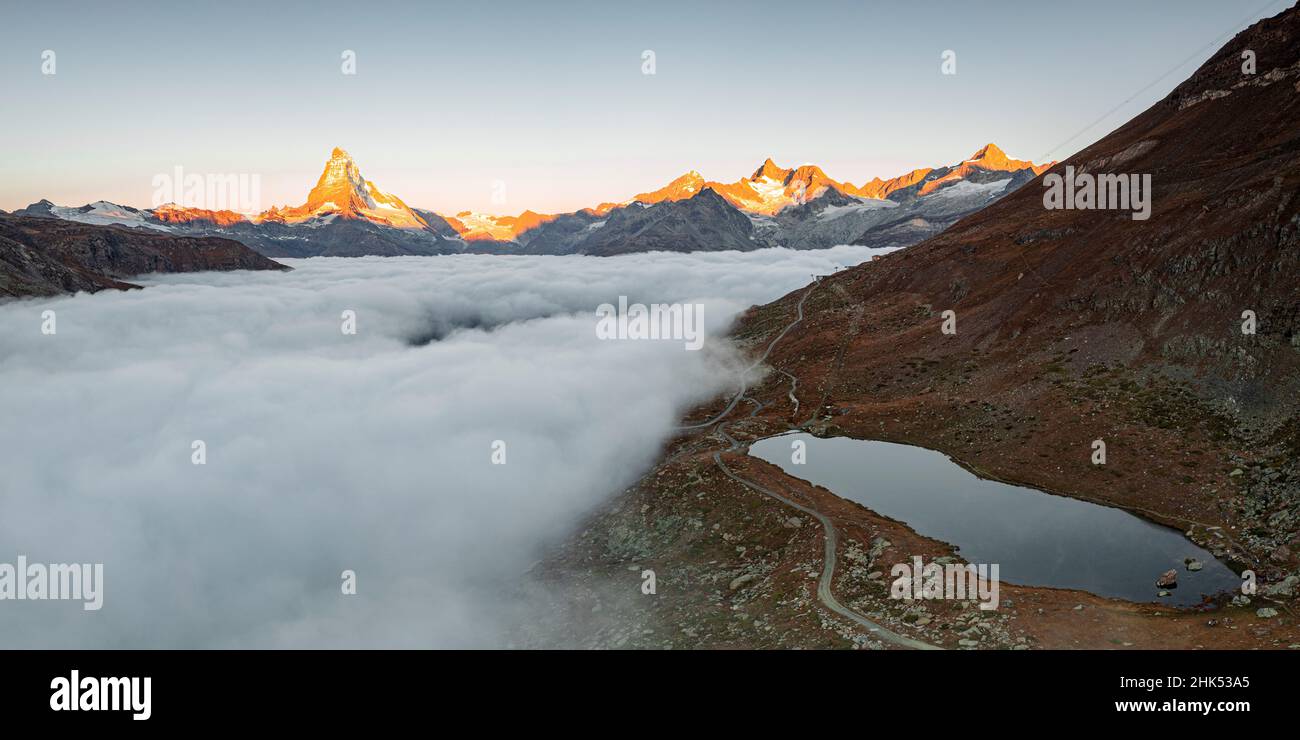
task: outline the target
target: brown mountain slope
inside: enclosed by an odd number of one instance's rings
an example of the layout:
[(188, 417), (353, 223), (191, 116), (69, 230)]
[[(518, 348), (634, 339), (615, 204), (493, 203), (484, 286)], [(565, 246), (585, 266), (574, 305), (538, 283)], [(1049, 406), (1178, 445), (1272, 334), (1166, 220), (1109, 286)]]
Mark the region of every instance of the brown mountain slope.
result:
[[(820, 375), (833, 402), (957, 411), (973, 402), (1004, 403), (1034, 415), (1048, 427), (1029, 439), (996, 430), (968, 443), (956, 434), (940, 445), (956, 451), (1006, 446), (1048, 454), (1016, 477), (1044, 477), (1041, 467), (1077, 468), (1070, 483), (1098, 497), (1135, 505), (1169, 495), (1182, 508), (1224, 522), (1255, 520), (1228, 474), (1234, 466), (1222, 454), (1267, 455), (1268, 440), (1295, 442), (1300, 388), (1300, 122), (1300, 13), (1295, 8), (1246, 30), (1157, 105), (1049, 172), (1152, 174), (1152, 217), (1135, 221), (1130, 212), (1045, 209), (1043, 181), (1035, 182), (923, 243), (829, 278), (810, 305), (802, 335), (780, 345), (771, 362), (801, 376)], [(1273, 501), (1256, 515), (1286, 513), (1247, 542), (1263, 553), (1287, 544), (1300, 526), (1300, 480), (1288, 478), (1287, 501)], [(746, 319), (740, 334), (762, 333), (764, 314), (787, 311), (792, 295)], [(1089, 442), (1111, 439), (1107, 472), (1088, 463)], [(1178, 472), (1179, 463), (1196, 444), (1222, 456)], [(1240, 50), (1256, 51), (1259, 73), (1243, 76)], [(941, 334), (941, 312), (956, 311), (957, 336)], [(844, 370), (832, 374), (823, 362), (837, 350), (844, 352)], [(1256, 312), (1257, 334), (1242, 334), (1243, 311)], [(1114, 481), (1121, 467), (1157, 481)], [(846, 316), (862, 310), (860, 329), (852, 333)]]
[[(936, 448), (982, 475), (1118, 506), (1181, 529), (1220, 557), (1257, 573), (1261, 588), (1247, 607), (1218, 603), (1213, 620), (1200, 613), (1105, 599), (1077, 591), (1003, 586), (1009, 605), (984, 619), (975, 639), (979, 647), (1283, 648), (1300, 643), (1295, 617), (1300, 539), (1300, 305), (1300, 13), (1293, 8), (1238, 35), (1163, 101), (1049, 172), (1151, 174), (1155, 196), (1149, 220), (1133, 220), (1130, 211), (1046, 210), (1041, 178), (925, 242), (829, 277), (743, 316), (734, 335), (759, 355), (803, 311), (804, 318), (775, 344), (766, 362), (774, 371), (727, 418), (726, 432), (742, 443), (800, 425), (815, 433), (902, 442)], [(714, 453), (736, 474), (821, 512), (838, 528), (840, 569), (832, 586), (842, 602), (899, 633), (954, 648), (970, 622), (962, 612), (933, 607), (924, 627), (866, 573), (914, 554), (951, 555), (951, 548), (729, 448), (717, 426), (673, 441), (663, 462), (601, 513), (538, 571), (565, 599), (563, 620), (602, 630), (581, 644), (659, 646), (875, 646), (876, 638), (828, 611), (815, 595), (824, 528), (720, 473)], [(625, 583), (631, 567), (655, 569), (663, 595), (648, 600)], [(1259, 73), (1242, 75), (1241, 51), (1254, 50)], [(1092, 443), (1100, 438), (1107, 446), (1106, 465), (1091, 464)], [(1243, 311), (1257, 317), (1257, 334), (1242, 335)], [(955, 311), (956, 335), (941, 332), (945, 310)], [(691, 415), (700, 421), (723, 409), (725, 401)]]
[[(829, 278), (809, 303), (804, 329), (773, 352), (772, 364), (797, 375), (837, 407), (859, 407), (879, 430), (946, 450), (998, 475), (1151, 511), (1150, 515), (1182, 526), (1184, 518), (1237, 527), (1245, 561), (1295, 567), (1295, 538), (1300, 529), (1300, 473), (1294, 459), (1300, 437), (1300, 57), (1300, 13), (1294, 8), (1239, 35), (1169, 96), (1115, 132), (1049, 171), (1151, 174), (1154, 207), (1147, 221), (1122, 210), (1047, 210), (1042, 178), (926, 242)], [(753, 312), (738, 330), (742, 336), (761, 336), (771, 315), (787, 313), (795, 295)], [(1106, 440), (1110, 458), (1104, 467), (1089, 463), (1094, 439)], [(1259, 73), (1242, 75), (1243, 49), (1255, 50)], [(942, 334), (942, 311), (955, 311), (957, 334)], [(1244, 311), (1255, 312), (1257, 334), (1242, 334)], [(1229, 477), (1244, 459), (1261, 465)]]
[(289, 269), (232, 240), (213, 237), (182, 237), (139, 229), (90, 225), (54, 219), (0, 215), (0, 297), (44, 296), (75, 292), (138, 287), (122, 281), (126, 277), (154, 272), (190, 272), (211, 270), (266, 269)]

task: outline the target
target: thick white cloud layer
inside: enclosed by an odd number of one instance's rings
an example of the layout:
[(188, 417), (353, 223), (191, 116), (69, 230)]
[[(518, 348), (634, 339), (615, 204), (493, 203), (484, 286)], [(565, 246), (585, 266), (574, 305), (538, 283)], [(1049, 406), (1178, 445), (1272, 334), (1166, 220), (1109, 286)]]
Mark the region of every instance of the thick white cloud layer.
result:
[[(104, 563), (103, 609), (85, 612), (79, 602), (0, 601), (0, 647), (357, 647), (490, 646), (502, 644), (502, 625), (525, 616), (529, 605), (504, 597), (546, 544), (567, 533), (579, 517), (641, 475), (684, 410), (733, 386), (741, 362), (721, 334), (738, 311), (795, 290), (816, 274), (869, 259), (870, 249), (839, 247), (831, 250), (632, 255), (620, 258), (479, 256), (302, 260), (291, 273), (216, 273), (152, 277), (144, 290), (0, 304), (0, 562)], [(686, 351), (681, 341), (597, 341), (595, 308), (624, 294), (633, 302), (702, 302), (709, 336), (702, 351)], [(357, 572), (357, 596), (342, 595), (340, 573)], [(41, 335), (41, 313), (56, 311), (57, 335)], [(340, 332), (342, 311), (356, 311), (357, 335)], [(206, 442), (207, 465), (191, 464), (192, 441)], [(493, 440), (506, 442), (506, 465), (491, 464)]]

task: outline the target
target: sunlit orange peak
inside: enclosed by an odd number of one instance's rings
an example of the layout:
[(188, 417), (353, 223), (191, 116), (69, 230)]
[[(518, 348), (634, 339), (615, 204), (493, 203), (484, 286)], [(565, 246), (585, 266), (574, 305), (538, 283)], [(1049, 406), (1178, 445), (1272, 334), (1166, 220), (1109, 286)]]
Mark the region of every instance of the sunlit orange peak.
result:
[(207, 221), (219, 227), (227, 227), (246, 220), (242, 214), (227, 210), (211, 210), (186, 207), (173, 203), (167, 203), (153, 210), (153, 216), (163, 223), (179, 224), (197, 221)]
[(341, 148), (335, 146), (316, 185), (308, 195), (307, 202), (302, 206), (282, 209), (272, 208), (260, 215), (256, 221), (273, 221), (292, 224), (333, 215), (340, 218), (364, 219), (373, 222), (401, 228), (427, 228), (427, 223), (396, 196), (382, 192), (372, 182), (365, 179), (351, 156)]

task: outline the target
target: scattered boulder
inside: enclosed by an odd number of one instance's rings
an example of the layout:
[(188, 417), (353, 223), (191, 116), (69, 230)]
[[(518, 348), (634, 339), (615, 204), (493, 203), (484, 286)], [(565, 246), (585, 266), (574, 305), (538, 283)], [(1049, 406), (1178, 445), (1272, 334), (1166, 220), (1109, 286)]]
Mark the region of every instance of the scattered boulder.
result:
[(1264, 593), (1269, 596), (1278, 597), (1291, 597), (1295, 595), (1300, 588), (1300, 575), (1289, 575), (1279, 583), (1273, 584), (1264, 588)]
[(883, 551), (891, 547), (893, 543), (882, 537), (877, 537), (873, 539), (869, 554), (870, 557), (873, 562), (878, 558)]
[(734, 591), (742, 587), (751, 582), (756, 578), (755, 574), (747, 573), (736, 578), (730, 582), (729, 589)]
[(1175, 588), (1177, 585), (1177, 573), (1175, 569), (1170, 569), (1160, 576), (1155, 585), (1160, 588)]
[(1274, 617), (1278, 614), (1277, 610), (1269, 607), (1263, 607), (1256, 610), (1256, 616), (1265, 619)]
[(1193, 572), (1202, 570), (1203, 565), (1200, 561), (1193, 558), (1187, 558), (1185, 561), (1185, 566), (1187, 570)]

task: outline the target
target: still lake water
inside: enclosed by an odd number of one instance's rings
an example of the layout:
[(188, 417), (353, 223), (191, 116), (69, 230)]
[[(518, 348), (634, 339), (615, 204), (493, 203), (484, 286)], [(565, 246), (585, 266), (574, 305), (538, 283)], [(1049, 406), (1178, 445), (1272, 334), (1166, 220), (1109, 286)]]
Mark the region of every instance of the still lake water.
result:
[[(750, 447), (750, 454), (778, 466), (791, 475), (829, 489), (835, 494), (905, 523), (922, 535), (954, 544), (968, 563), (999, 564), (1001, 580), (1015, 584), (1079, 589), (1103, 596), (1187, 606), (1199, 603), (1202, 595), (1238, 590), (1242, 581), (1234, 572), (1176, 530), (1147, 521), (1118, 509), (976, 477), (940, 452), (902, 444), (844, 438), (819, 438), (801, 432), (758, 441)], [(1178, 585), (1168, 597), (1158, 597), (1157, 578), (1171, 568), (1178, 572)], [(798, 439), (807, 443), (807, 463), (795, 465), (791, 462), (792, 441)], [(1200, 560), (1204, 569), (1195, 572), (1185, 569), (1184, 558)]]

